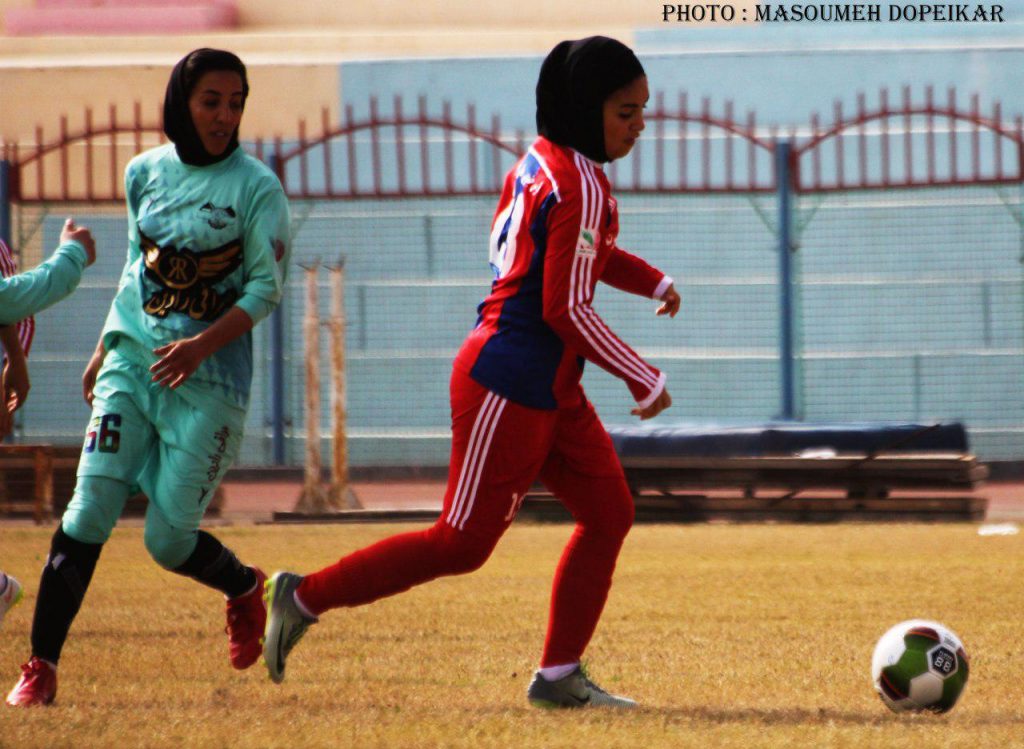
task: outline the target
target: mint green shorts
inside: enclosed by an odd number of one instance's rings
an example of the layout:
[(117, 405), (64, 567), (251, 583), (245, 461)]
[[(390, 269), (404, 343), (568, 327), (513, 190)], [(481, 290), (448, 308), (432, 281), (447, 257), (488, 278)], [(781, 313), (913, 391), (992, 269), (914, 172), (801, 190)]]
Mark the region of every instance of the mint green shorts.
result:
[[(147, 535), (162, 527), (192, 534), (197, 529), (218, 484), (237, 455), (243, 433), (244, 411), (210, 406), (201, 409), (183, 399), (178, 392), (152, 382), (150, 373), (143, 367), (119, 355), (116, 350), (108, 353), (95, 383), (93, 407), (77, 471), (78, 485), (62, 521), (66, 533), (86, 542), (105, 542), (120, 514), (130, 489), (139, 488), (148, 496)], [(110, 486), (110, 481), (89, 481), (95, 477), (124, 484), (123, 492), (90, 488)]]

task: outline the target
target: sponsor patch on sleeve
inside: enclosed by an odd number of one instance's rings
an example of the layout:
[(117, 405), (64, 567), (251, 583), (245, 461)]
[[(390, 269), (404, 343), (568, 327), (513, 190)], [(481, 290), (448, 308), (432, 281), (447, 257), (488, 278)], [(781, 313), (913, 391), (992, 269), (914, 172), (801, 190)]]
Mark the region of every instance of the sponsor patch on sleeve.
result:
[(597, 232), (591, 229), (583, 228), (580, 232), (577, 242), (575, 254), (582, 257), (594, 257), (597, 253), (596, 246), (598, 239)]

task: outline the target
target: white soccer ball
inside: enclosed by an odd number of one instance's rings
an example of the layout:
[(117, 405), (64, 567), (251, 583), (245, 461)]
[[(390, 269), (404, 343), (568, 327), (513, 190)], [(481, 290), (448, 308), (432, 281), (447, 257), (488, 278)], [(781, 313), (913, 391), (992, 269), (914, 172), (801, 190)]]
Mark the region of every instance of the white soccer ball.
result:
[(961, 640), (950, 629), (934, 621), (916, 619), (902, 622), (889, 629), (878, 641), (872, 657), (872, 676), (875, 688), (884, 704), (895, 712), (916, 711), (946, 712), (954, 706), (967, 681), (969, 673), (969, 660)]

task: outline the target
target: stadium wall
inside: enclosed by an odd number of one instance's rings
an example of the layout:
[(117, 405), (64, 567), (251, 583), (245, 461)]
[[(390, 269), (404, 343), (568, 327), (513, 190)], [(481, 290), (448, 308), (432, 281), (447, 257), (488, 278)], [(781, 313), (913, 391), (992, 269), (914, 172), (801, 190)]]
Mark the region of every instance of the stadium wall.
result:
[[(800, 250), (801, 416), (809, 420), (961, 420), (968, 424), (974, 448), (986, 461), (1024, 458), (1024, 405), (1018, 391), (1024, 373), (1021, 188), (1006, 186), (802, 195), (795, 206)], [(296, 261), (347, 259), (350, 436), (352, 465), (443, 465), (447, 459), (447, 382), (450, 360), (488, 286), (485, 240), (494, 197), (439, 197), (397, 200), (295, 201)], [(597, 305), (612, 327), (669, 373), (676, 404), (665, 420), (761, 422), (778, 416), (777, 249), (772, 196), (623, 195), (623, 245), (635, 249), (679, 278), (686, 309), (676, 322), (653, 321), (651, 305), (602, 292)], [(1024, 111), (1011, 71), (1021, 69), (1022, 48), (995, 40), (937, 40), (943, 49), (884, 50), (863, 38), (840, 50), (806, 47), (743, 49), (743, 37), (735, 30), (716, 38), (713, 48), (667, 49), (678, 40), (637, 34), (655, 89), (685, 88), (693, 101), (735, 99), (738, 114), (755, 105), (766, 132), (773, 123), (804, 137), (810, 111), (830, 111), (837, 97), (853, 112), (858, 92), (907, 82), (963, 92), (980, 91), (986, 109), (1000, 97), (1008, 117)], [(375, 95), (385, 113), (395, 92), (411, 97), (428, 90), (434, 105), (447, 98), (458, 112), (472, 101), (483, 118), (500, 111), (506, 126), (532, 133), (532, 86), (540, 56), (535, 54), (512, 58), (354, 61), (333, 66), (335, 89), (329, 100), (363, 113)], [(30, 402), (22, 414), (21, 439), (75, 443), (86, 415), (76, 383), (112, 294), (122, 256), (116, 251), (101, 256), (111, 266), (91, 272), (74, 300), (74, 317), (58, 308), (41, 316), (36, 352), (37, 387), (48, 397)], [(286, 301), (288, 461), (299, 463), (303, 452), (301, 346), (302, 282), (294, 268)], [(259, 465), (269, 462), (269, 384), (260, 368), (241, 463)], [(629, 422), (627, 395), (619, 383), (590, 367), (585, 384), (604, 418), (611, 425)], [(102, 247), (122, 247), (125, 228), (118, 209), (92, 213), (86, 208), (79, 217), (96, 228)], [(64, 211), (22, 216), (27, 226), (38, 220), (37, 256), (54, 243)], [(257, 361), (269, 361), (269, 327), (261, 326), (256, 335)], [(321, 422), (326, 425), (329, 401), (325, 376)], [(320, 297), (326, 315), (326, 277)], [(380, 391), (396, 394), (382, 404)]]

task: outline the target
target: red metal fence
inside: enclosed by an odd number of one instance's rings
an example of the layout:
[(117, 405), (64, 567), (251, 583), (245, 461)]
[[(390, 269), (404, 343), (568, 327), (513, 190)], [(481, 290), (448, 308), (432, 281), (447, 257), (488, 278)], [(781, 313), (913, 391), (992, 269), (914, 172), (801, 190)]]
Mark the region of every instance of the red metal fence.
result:
[(166, 141), (161, 125), (144, 123), (141, 103), (135, 102), (130, 122), (120, 118), (115, 104), (109, 105), (107, 123), (96, 125), (93, 108), (85, 108), (82, 128), (74, 133), (69, 130), (67, 114), (61, 117), (57, 137), (48, 143), (42, 125), (36, 127), (35, 142), (31, 147), (16, 143), (3, 143), (2, 156), (11, 165), (10, 192), (12, 201), (23, 203), (87, 201), (94, 202), (123, 200), (123, 171), (129, 159), (152, 145)]
[[(982, 113), (978, 94), (971, 95), (969, 108), (961, 108), (955, 88), (948, 88), (944, 104), (936, 103), (933, 86), (925, 87), (923, 103), (913, 103), (910, 86), (903, 86), (899, 105), (891, 105), (889, 90), (881, 89), (877, 108), (868, 109), (863, 93), (857, 96), (857, 113), (848, 118), (839, 102), (835, 103), (832, 124), (824, 128), (816, 114), (811, 119), (809, 137), (794, 149), (796, 190), (813, 192), (841, 190), (1014, 183), (1024, 180), (1024, 118), (1018, 114), (1011, 123), (1004, 121), (1000, 102), (993, 102), (990, 116)], [(823, 178), (822, 162), (830, 157), (831, 179)], [(988, 141), (988, 152), (983, 151), (983, 140)], [(945, 140), (945, 147), (940, 149), (939, 138)], [(826, 151), (831, 140), (831, 155)]]
[[(674, 108), (667, 108), (665, 93), (659, 93), (647, 115), (647, 132), (627, 161), (611, 163), (609, 173), (618, 192), (697, 193), (766, 193), (777, 188), (774, 159), (777, 142), (792, 142), (793, 186), (798, 192), (1021, 182), (1024, 178), (1024, 126), (1021, 115), (1006, 123), (998, 102), (984, 115), (976, 93), (963, 108), (954, 89), (948, 89), (945, 102), (937, 104), (932, 87), (925, 88), (923, 101), (915, 103), (907, 86), (896, 104), (883, 88), (873, 109), (860, 94), (854, 115), (848, 116), (837, 101), (829, 126), (815, 113), (805, 128), (792, 128), (786, 133), (758, 126), (753, 112), (738, 120), (730, 101), (717, 114), (706, 96), (694, 108), (684, 92), (677, 95)], [(529, 144), (522, 130), (507, 131), (496, 113), (483, 127), (472, 104), (458, 116), (446, 102), (436, 115), (421, 95), (413, 111), (397, 96), (388, 114), (381, 114), (379, 101), (371, 99), (367, 116), (357, 117), (348, 105), (341, 124), (333, 125), (325, 108), (315, 136), (304, 119), (298, 122), (296, 139), (253, 143), (255, 155), (273, 165), (290, 197), (313, 199), (494, 194), (505, 171)], [(65, 115), (55, 136), (48, 140), (40, 125), (33, 145), (3, 144), (3, 158), (11, 164), (11, 200), (22, 203), (123, 201), (122, 170), (132, 156), (165, 140), (157, 117), (145, 122), (138, 102), (128, 122), (111, 105), (105, 123), (97, 125), (93, 109), (85, 109), (83, 127), (72, 133)]]

